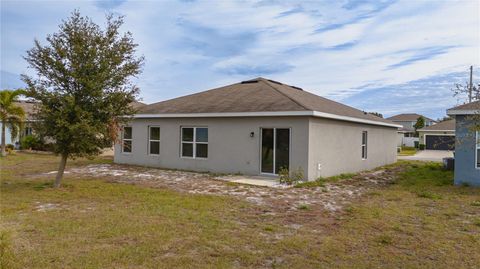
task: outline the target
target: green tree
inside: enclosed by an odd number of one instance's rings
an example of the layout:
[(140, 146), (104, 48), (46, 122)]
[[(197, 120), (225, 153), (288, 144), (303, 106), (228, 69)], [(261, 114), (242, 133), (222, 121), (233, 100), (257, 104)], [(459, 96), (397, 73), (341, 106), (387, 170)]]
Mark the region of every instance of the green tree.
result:
[(2, 124), (1, 131), (1, 156), (6, 156), (6, 142), (5, 138), (6, 132), (6, 127), (8, 126), (10, 130), (12, 140), (16, 138), (19, 133), (19, 130), (22, 128), (25, 117), (25, 113), (23, 109), (15, 104), (16, 101), (18, 101), (18, 97), (25, 94), (25, 91), (18, 89), (20, 90), (4, 90), (0, 91), (0, 119)]
[(144, 58), (135, 56), (137, 45), (134, 41), (130, 32), (122, 33), (119, 30), (123, 23), (123, 17), (108, 15), (104, 30), (87, 17), (81, 16), (78, 10), (75, 10), (68, 19), (62, 22), (57, 33), (47, 36), (47, 45), (43, 45), (37, 40), (24, 58), (32, 69), (36, 71), (37, 77), (22, 76), (28, 87), (29, 95), (40, 102), (36, 114), (37, 123), (34, 128), (39, 135), (54, 141), (54, 152), (61, 156), (59, 167), (54, 186), (59, 188), (68, 158), (91, 157), (99, 154), (104, 148), (112, 146), (116, 139), (120, 126), (128, 121), (135, 111), (129, 104), (134, 101), (139, 91), (131, 79), (141, 73)]
[(414, 127), (416, 135), (417, 137), (418, 135), (418, 129), (420, 129), (424, 127), (425, 127), (425, 120), (421, 115), (417, 120), (413, 127)]

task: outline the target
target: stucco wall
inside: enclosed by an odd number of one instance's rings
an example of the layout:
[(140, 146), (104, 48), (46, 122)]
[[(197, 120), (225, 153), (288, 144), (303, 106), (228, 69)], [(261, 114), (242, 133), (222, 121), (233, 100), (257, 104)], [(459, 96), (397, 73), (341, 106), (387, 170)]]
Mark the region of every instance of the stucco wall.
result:
[[(136, 119), (131, 123), (133, 135), (132, 153), (122, 153), (119, 145), (115, 145), (115, 162), (176, 169), (230, 173), (240, 173), (248, 175), (258, 175), (260, 171), (260, 128), (276, 127), (281, 128), (291, 128), (290, 167), (302, 167), (306, 174), (308, 162), (308, 131), (309, 119), (305, 117), (250, 117), (246, 118), (186, 118), (164, 119)], [(180, 126), (207, 126), (209, 133), (208, 159), (192, 159), (180, 157)], [(160, 156), (147, 155), (148, 141), (148, 125), (160, 126), (161, 130), (160, 149)], [(254, 132), (254, 138), (250, 137), (250, 132)]]
[(457, 115), (456, 118), (456, 133), (455, 156), (455, 184), (458, 185), (465, 183), (467, 183), (471, 185), (480, 186), (480, 169), (475, 168), (475, 134), (469, 130), (470, 123), (467, 116)]
[[(397, 147), (397, 129), (378, 126), (336, 121), (318, 118), (310, 118), (310, 133), (309, 140), (310, 144), (309, 159), (309, 178), (310, 180), (320, 177), (326, 177), (342, 173), (355, 172), (372, 169), (376, 167), (396, 162), (397, 155), (396, 151)], [(362, 160), (361, 149), (362, 135), (362, 131), (368, 131), (368, 155), (366, 160)], [(322, 166), (319, 170), (319, 164)]]
[[(290, 170), (302, 169), (309, 180), (313, 180), (320, 176), (330, 176), (342, 173), (361, 171), (396, 162), (397, 129), (392, 128), (305, 117), (249, 117), (247, 118), (186, 118), (164, 119), (136, 119), (131, 123), (133, 135), (132, 153), (122, 153), (119, 145), (115, 146), (115, 162), (164, 168), (227, 173), (240, 173), (248, 175), (260, 175), (260, 128), (276, 127), (281, 128), (291, 128)], [(209, 128), (209, 136), (208, 159), (193, 159), (180, 157), (180, 126), (205, 126)], [(148, 143), (148, 126), (161, 126), (160, 156), (147, 154)], [(368, 131), (368, 160), (361, 160), (361, 135), (363, 130)], [(255, 132), (254, 138), (250, 138), (250, 132)], [(318, 163), (322, 164), (322, 169), (318, 170)]]

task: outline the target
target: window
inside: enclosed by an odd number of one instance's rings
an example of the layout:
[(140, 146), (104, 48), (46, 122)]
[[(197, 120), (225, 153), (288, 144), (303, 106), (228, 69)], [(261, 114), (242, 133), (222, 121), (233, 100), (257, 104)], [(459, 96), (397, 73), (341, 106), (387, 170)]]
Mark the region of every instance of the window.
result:
[(480, 168), (480, 131), (477, 131), (476, 134), (476, 168)]
[(208, 128), (202, 127), (182, 127), (181, 130), (181, 157), (202, 158), (208, 158)]
[(30, 127), (25, 127), (24, 132), (25, 136), (28, 136), (33, 134), (32, 128)]
[(160, 153), (160, 127), (149, 126), (149, 154), (154, 155), (159, 155)]
[(123, 127), (122, 138), (122, 152), (127, 153), (131, 153), (132, 151), (132, 127)]
[(368, 135), (367, 131), (363, 131), (362, 134), (362, 142), (361, 146), (362, 152), (362, 159), (365, 160), (367, 159), (367, 145)]

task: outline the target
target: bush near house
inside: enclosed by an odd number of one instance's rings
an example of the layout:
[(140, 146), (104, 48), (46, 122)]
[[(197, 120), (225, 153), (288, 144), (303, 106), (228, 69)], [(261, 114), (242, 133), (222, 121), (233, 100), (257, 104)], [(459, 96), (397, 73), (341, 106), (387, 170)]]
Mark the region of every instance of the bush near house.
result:
[(37, 136), (35, 135), (26, 135), (28, 136), (23, 137), (20, 142), (21, 149), (27, 150), (28, 149), (32, 150), (45, 151), (52, 151), (52, 149), (53, 145), (51, 144), (47, 143)]

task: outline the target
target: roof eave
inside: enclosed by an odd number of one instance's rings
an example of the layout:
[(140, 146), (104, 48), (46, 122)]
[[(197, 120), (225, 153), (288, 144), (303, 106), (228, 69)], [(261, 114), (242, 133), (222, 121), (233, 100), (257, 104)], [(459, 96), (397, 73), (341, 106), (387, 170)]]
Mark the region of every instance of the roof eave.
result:
[(480, 110), (462, 110), (450, 109), (448, 110), (447, 111), (447, 115), (469, 115), (480, 114)]
[(401, 128), (402, 125), (371, 120), (337, 115), (323, 112), (315, 111), (269, 111), (265, 112), (232, 112), (210, 113), (172, 113), (150, 114), (137, 114), (132, 117), (135, 118), (190, 118), (213, 117), (257, 117), (286, 116), (308, 116), (338, 120), (352, 122), (396, 128)]
[(420, 130), (422, 129), (418, 130), (418, 132), (455, 132), (455, 130)]

